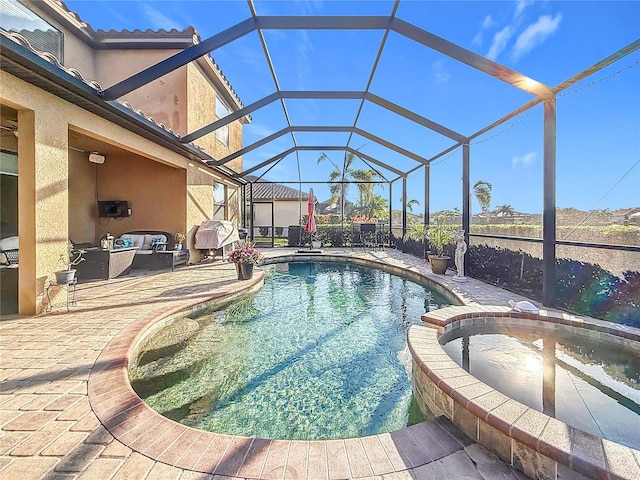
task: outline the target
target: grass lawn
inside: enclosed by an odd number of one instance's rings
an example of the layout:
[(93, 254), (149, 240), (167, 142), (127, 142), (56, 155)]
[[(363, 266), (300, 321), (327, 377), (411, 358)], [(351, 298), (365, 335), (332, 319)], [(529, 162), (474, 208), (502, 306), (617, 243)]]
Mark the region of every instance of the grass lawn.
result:
[[(288, 239), (285, 237), (275, 237), (274, 240), (274, 246), (279, 247), (284, 247), (288, 246)], [(265, 244), (263, 243), (271, 244), (271, 237), (254, 237), (253, 241), (260, 244)]]

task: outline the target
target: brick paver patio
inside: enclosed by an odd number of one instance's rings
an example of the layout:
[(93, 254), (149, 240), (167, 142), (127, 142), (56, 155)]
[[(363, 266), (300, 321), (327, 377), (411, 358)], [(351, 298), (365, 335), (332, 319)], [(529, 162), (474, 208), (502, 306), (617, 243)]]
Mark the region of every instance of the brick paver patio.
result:
[[(196, 431), (144, 411), (146, 422), (135, 424), (127, 421), (103, 425), (104, 419), (117, 419), (123, 411), (147, 407), (121, 404), (123, 398), (130, 398), (130, 387), (120, 378), (126, 363), (126, 349), (142, 326), (214, 297), (240, 291), (250, 284), (236, 280), (235, 266), (220, 262), (178, 268), (174, 271), (126, 277), (78, 285), (77, 304), (68, 314), (64, 305), (55, 305), (52, 313), (31, 317), (4, 318), (0, 325), (0, 479), (146, 479), (307, 478), (313, 480), (327, 478), (441, 479), (460, 478), (527, 478), (506, 465), (479, 445), (471, 442), (444, 418), (380, 436), (323, 442), (292, 442), (242, 438)], [(449, 276), (436, 276), (467, 303), (505, 305), (509, 299), (520, 300), (518, 296), (471, 279), (465, 283), (457, 283)], [(343, 249), (331, 253), (367, 258), (432, 275), (421, 259), (392, 250), (354, 251)], [(266, 257), (293, 253), (287, 249), (265, 249)]]

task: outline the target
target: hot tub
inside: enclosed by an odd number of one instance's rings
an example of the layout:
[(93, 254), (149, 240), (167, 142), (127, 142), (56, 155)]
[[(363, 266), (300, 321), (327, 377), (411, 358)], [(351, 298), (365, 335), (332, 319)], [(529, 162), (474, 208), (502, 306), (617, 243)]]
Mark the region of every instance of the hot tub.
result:
[[(539, 405), (529, 406), (499, 390), (469, 373), (469, 357), (464, 355), (462, 347), (456, 362), (444, 349), (442, 343), (457, 337), (464, 339), (474, 332), (491, 331), (507, 327), (527, 328), (531, 331), (548, 333), (560, 329), (578, 328), (587, 332), (591, 337), (623, 346), (638, 355), (640, 351), (640, 331), (629, 327), (603, 322), (587, 322), (571, 315), (540, 311), (537, 315), (514, 312), (507, 307), (480, 307), (467, 306), (447, 308), (423, 315), (426, 327), (412, 326), (408, 335), (413, 361), (413, 389), (421, 407), (438, 415), (445, 415), (461, 428), (471, 437), (532, 478), (556, 478), (569, 470), (594, 478), (640, 478), (639, 450), (570, 425), (554, 416), (554, 404), (547, 388)], [(640, 416), (631, 414), (627, 419), (632, 438), (624, 442), (636, 446), (633, 432), (640, 431)], [(523, 358), (522, 370), (529, 368)], [(634, 431), (633, 421), (638, 422)]]

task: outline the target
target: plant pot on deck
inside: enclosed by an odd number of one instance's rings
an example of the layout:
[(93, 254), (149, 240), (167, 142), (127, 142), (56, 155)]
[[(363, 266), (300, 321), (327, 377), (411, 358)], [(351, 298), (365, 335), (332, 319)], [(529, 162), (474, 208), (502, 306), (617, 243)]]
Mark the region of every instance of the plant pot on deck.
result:
[(235, 263), (237, 274), (238, 280), (247, 280), (252, 278), (253, 274), (253, 263)]
[(70, 270), (63, 270), (55, 272), (56, 277), (56, 281), (59, 285), (63, 285), (71, 283), (75, 279), (76, 270), (72, 269)]
[(435, 274), (444, 274), (447, 269), (448, 262), (451, 257), (447, 256), (443, 256), (429, 255), (429, 259), (431, 266), (432, 272)]

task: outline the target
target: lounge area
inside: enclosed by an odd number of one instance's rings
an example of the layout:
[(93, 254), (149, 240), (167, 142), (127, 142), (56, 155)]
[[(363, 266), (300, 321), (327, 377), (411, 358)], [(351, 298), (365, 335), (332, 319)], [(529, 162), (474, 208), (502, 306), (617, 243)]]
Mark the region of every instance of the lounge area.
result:
[[(142, 270), (155, 271), (169, 269), (173, 271), (177, 265), (186, 265), (190, 257), (189, 249), (181, 249), (176, 250), (174, 238), (169, 232), (148, 230), (127, 232), (116, 238), (109, 240), (103, 240), (105, 248), (93, 246), (81, 248), (81, 255), (83, 260), (75, 266), (77, 281), (82, 282), (99, 279), (110, 279), (129, 274), (133, 270)], [(74, 253), (80, 253), (80, 249), (74, 249)]]

